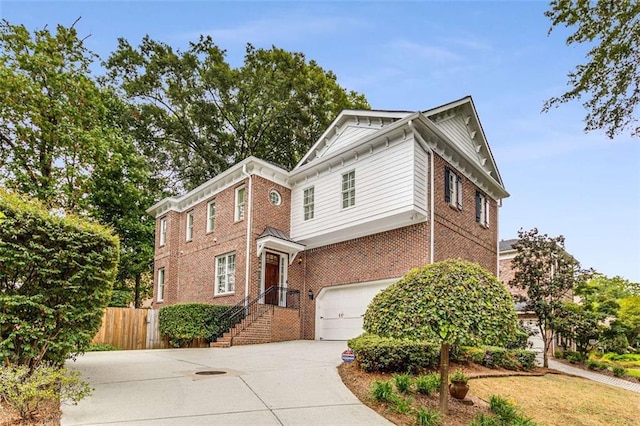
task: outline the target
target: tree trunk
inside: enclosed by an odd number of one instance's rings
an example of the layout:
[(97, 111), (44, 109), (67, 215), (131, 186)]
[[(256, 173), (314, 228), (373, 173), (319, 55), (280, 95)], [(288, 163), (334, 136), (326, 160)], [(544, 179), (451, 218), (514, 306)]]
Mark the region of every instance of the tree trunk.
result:
[(141, 279), (141, 275), (139, 272), (135, 277), (134, 299), (134, 307), (136, 308), (140, 308), (141, 306), (140, 293)]
[(441, 347), (440, 372), (440, 412), (444, 415), (448, 414), (448, 381), (449, 359), (449, 343), (443, 343)]

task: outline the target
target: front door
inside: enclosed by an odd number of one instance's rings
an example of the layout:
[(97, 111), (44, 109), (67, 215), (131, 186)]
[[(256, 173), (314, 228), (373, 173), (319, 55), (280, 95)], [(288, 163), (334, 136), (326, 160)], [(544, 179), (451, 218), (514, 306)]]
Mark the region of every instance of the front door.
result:
[(264, 285), (265, 292), (272, 287), (276, 287), (271, 290), (265, 297), (265, 304), (278, 305), (279, 303), (279, 299), (278, 288), (280, 279), (279, 275), (280, 263), (280, 256), (272, 253), (266, 252), (265, 260)]

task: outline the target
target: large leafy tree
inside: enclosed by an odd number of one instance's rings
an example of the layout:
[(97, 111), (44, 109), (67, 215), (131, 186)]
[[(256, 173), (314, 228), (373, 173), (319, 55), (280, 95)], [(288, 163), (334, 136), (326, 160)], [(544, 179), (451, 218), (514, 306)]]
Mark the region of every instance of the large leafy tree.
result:
[(440, 386), (440, 410), (447, 413), (447, 390), (450, 346), (454, 344), (473, 345), (505, 345), (517, 340), (520, 331), (513, 300), (502, 283), (493, 275), (478, 265), (467, 261), (452, 259), (409, 271), (401, 280), (387, 288), (374, 297), (364, 316), (364, 330), (370, 333), (388, 337), (436, 341), (441, 343)]
[(82, 212), (85, 208), (84, 201), (91, 173), (96, 164), (103, 161), (116, 134), (103, 119), (107, 110), (107, 99), (112, 95), (100, 89), (90, 77), (89, 67), (95, 57), (84, 46), (73, 27), (58, 26), (53, 34), (47, 28), (30, 33), (23, 25), (12, 25), (4, 20), (0, 24), (0, 184), (40, 200), (51, 208), (62, 208), (68, 211)]
[(225, 53), (208, 37), (202, 37), (182, 52), (146, 36), (137, 48), (121, 38), (118, 48), (107, 60), (108, 76), (107, 81), (138, 106), (138, 132), (154, 147), (149, 152), (154, 154), (155, 161), (166, 165), (175, 185), (191, 189), (248, 156), (253, 155), (291, 169), (336, 115), (345, 108), (369, 108), (363, 95), (347, 91), (338, 84), (334, 73), (322, 69), (315, 61), (307, 61), (303, 54), (288, 52), (278, 48), (258, 49), (248, 44), (243, 66), (234, 69), (225, 61)]
[(568, 73), (568, 84), (570, 88), (561, 96), (552, 98), (545, 103), (544, 110), (572, 100), (581, 100), (587, 112), (585, 120), (585, 131), (601, 129), (611, 138), (629, 128), (634, 136), (640, 135), (640, 129), (637, 125), (637, 107), (640, 100), (640, 73), (637, 66), (640, 61), (640, 2), (633, 0), (551, 0), (550, 9), (544, 14), (552, 21), (550, 32), (559, 25), (576, 29), (566, 40), (567, 45), (578, 44), (585, 44), (589, 46), (586, 63), (577, 65), (574, 71)]
[(544, 342), (543, 366), (548, 368), (548, 350), (558, 327), (556, 323), (564, 312), (564, 303), (572, 300), (572, 292), (575, 286), (586, 278), (586, 273), (580, 269), (580, 263), (564, 250), (564, 236), (551, 237), (546, 234), (540, 234), (536, 228), (528, 231), (520, 230), (518, 234), (520, 239), (512, 246), (518, 251), (512, 262), (512, 266), (515, 270), (515, 274), (509, 285), (526, 290), (526, 296), (522, 299), (526, 302), (525, 310), (534, 312), (537, 317), (539, 329)]

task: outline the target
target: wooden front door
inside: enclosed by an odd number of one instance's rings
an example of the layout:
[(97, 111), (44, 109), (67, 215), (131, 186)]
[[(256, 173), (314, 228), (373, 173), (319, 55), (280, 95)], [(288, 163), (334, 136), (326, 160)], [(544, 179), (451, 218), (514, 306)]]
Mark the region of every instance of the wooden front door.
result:
[[(280, 257), (279, 255), (267, 252), (265, 259), (264, 287), (265, 291), (272, 287), (278, 287), (280, 279), (279, 274), (279, 269)], [(265, 298), (265, 304), (278, 305), (279, 303), (279, 293), (277, 288), (275, 288), (267, 294)]]

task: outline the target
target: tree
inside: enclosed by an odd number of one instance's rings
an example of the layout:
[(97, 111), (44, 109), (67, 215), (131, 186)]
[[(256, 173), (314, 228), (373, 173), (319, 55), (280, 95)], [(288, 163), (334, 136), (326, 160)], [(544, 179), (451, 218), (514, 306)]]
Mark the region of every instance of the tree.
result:
[(586, 359), (588, 352), (594, 348), (593, 340), (598, 341), (601, 331), (596, 314), (588, 310), (584, 305), (580, 305), (572, 302), (565, 302), (556, 314), (555, 323), (555, 332), (572, 341), (576, 344), (576, 350)]
[(233, 69), (225, 60), (225, 52), (215, 45), (210, 37), (202, 37), (183, 53), (146, 36), (136, 49), (125, 40), (120, 38), (118, 49), (107, 59), (108, 83), (118, 89), (138, 106), (139, 131), (155, 148), (156, 162), (167, 163), (175, 188), (183, 185), (189, 190), (250, 155), (279, 164), (286, 168), (293, 168), (335, 116), (344, 108), (370, 108), (363, 95), (347, 91), (338, 85), (334, 74), (321, 68), (315, 61), (307, 61), (303, 53), (294, 53), (273, 47), (267, 50), (247, 45), (244, 66)]
[(75, 29), (59, 26), (53, 34), (47, 28), (30, 33), (23, 25), (11, 25), (4, 19), (0, 25), (0, 184), (41, 201), (48, 207), (77, 212), (84, 211), (84, 197), (93, 167), (104, 158), (115, 135), (103, 120), (106, 110), (106, 99), (111, 95), (101, 90), (88, 74), (94, 55), (85, 48)]
[(520, 329), (518, 325), (513, 300), (502, 283), (490, 273), (478, 265), (467, 261), (452, 259), (409, 271), (401, 280), (387, 288), (374, 297), (364, 316), (364, 328), (367, 332), (385, 337), (435, 341), (441, 344), (440, 383), (440, 408), (443, 413), (447, 412), (447, 393), (449, 361), (449, 349), (451, 345), (506, 345), (517, 339)]
[(550, 9), (545, 14), (551, 21), (550, 33), (557, 26), (575, 27), (575, 32), (566, 38), (567, 45), (584, 43), (590, 46), (586, 63), (577, 65), (574, 71), (568, 74), (569, 90), (559, 97), (554, 97), (545, 102), (543, 111), (573, 100), (582, 100), (587, 113), (585, 120), (585, 131), (603, 129), (610, 139), (629, 128), (634, 136), (640, 135), (640, 127), (635, 126), (638, 120), (636, 112), (640, 97), (640, 73), (637, 68), (640, 57), (640, 3), (636, 0), (598, 0), (594, 1), (578, 0), (551, 0)]
[(553, 339), (557, 328), (556, 322), (563, 309), (563, 303), (572, 300), (572, 289), (586, 277), (585, 273), (581, 271), (579, 262), (564, 250), (564, 236), (550, 237), (546, 234), (541, 235), (536, 228), (529, 231), (519, 230), (519, 240), (512, 246), (518, 251), (512, 262), (512, 266), (515, 270), (515, 274), (509, 285), (526, 290), (527, 295), (523, 300), (526, 304), (524, 309), (534, 312), (537, 316), (538, 326), (544, 343), (543, 366), (548, 368), (548, 350)]
[(25, 197), (0, 190), (0, 211), (2, 215), (0, 222), (0, 356), (7, 365), (26, 365), (32, 373), (44, 359), (62, 365), (69, 354), (86, 349), (100, 327), (104, 308), (107, 304), (116, 274), (119, 251), (119, 240), (106, 228), (72, 215), (61, 216), (50, 212), (38, 202), (25, 201)]
[(620, 308), (618, 312), (618, 320), (627, 330), (627, 338), (630, 344), (637, 346), (638, 344), (638, 338), (640, 335), (640, 295), (632, 295), (619, 300)]

